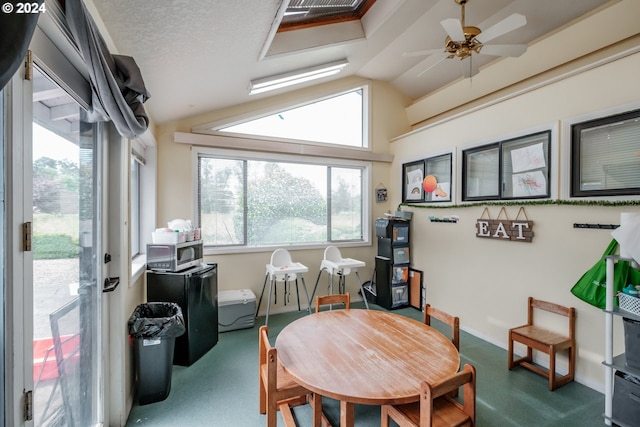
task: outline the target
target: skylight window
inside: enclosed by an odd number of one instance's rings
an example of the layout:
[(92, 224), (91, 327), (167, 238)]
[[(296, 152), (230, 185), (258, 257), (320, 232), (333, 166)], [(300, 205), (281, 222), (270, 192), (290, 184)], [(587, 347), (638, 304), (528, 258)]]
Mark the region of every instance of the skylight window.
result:
[(312, 26), (329, 24), (346, 21), (360, 19), (376, 0), (290, 0), (279, 28), (278, 31), (285, 31)]

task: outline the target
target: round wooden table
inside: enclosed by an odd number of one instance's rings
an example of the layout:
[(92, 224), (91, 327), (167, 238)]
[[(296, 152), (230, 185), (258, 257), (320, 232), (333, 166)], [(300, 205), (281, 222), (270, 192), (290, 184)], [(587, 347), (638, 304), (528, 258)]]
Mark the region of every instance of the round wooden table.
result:
[(276, 343), (279, 358), (283, 366), (296, 381), (317, 394), (341, 401), (341, 426), (353, 426), (353, 404), (387, 405), (419, 401), (420, 383), (425, 380), (434, 382), (458, 372), (460, 361), (459, 353), (450, 340), (438, 331), (420, 322), (407, 317), (383, 311), (355, 309), (346, 310), (338, 309), (312, 314), (299, 319), (286, 326), (277, 336)]

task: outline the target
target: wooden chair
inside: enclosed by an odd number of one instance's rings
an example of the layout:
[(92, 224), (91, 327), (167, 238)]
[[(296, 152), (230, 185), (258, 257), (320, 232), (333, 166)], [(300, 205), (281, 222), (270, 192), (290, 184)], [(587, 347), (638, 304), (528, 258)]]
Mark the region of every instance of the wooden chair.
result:
[(320, 311), (320, 307), (324, 305), (331, 305), (341, 303), (345, 305), (344, 309), (350, 309), (350, 296), (349, 292), (344, 294), (334, 294), (323, 296), (316, 296), (316, 307), (315, 309), (316, 313)]
[[(455, 316), (433, 307), (429, 304), (425, 304), (424, 311), (424, 324), (431, 326), (431, 318), (433, 317), (451, 328), (451, 340), (457, 350), (460, 351), (459, 324), (459, 317)], [(458, 397), (458, 389), (450, 393), (450, 397)]]
[(439, 309), (433, 307), (429, 304), (425, 304), (424, 313), (424, 323), (430, 326), (432, 317), (438, 320), (447, 325), (451, 328), (451, 340), (458, 351), (460, 349), (459, 326), (459, 317), (454, 316)]
[[(509, 330), (508, 345), (508, 366), (509, 370), (519, 365), (547, 378), (549, 382), (549, 390), (553, 390), (569, 382), (573, 381), (575, 372), (576, 347), (575, 336), (575, 308), (569, 308), (557, 304), (528, 297), (528, 319), (526, 324)], [(568, 318), (568, 334), (565, 335), (534, 325), (534, 309), (542, 310), (564, 316)], [(556, 352), (568, 350), (568, 373), (563, 376), (556, 376)], [(549, 366), (548, 370), (533, 364), (533, 349), (549, 354)], [(514, 341), (524, 344), (527, 348), (527, 355), (514, 361)]]
[[(393, 419), (400, 427), (450, 427), (475, 426), (476, 410), (476, 371), (473, 365), (465, 364), (462, 370), (450, 377), (438, 383), (430, 384), (425, 381), (421, 383), (420, 401), (403, 405), (383, 405), (381, 412), (381, 427), (389, 427), (389, 418)], [(450, 393), (463, 385), (463, 402), (459, 402), (450, 397)]]
[[(282, 414), (286, 423), (291, 411), (289, 405), (298, 405), (306, 403), (310, 392), (305, 388), (295, 382), (286, 372), (279, 362), (277, 356), (277, 349), (270, 345), (267, 326), (261, 326), (259, 332), (259, 409), (261, 414), (267, 414), (267, 427), (277, 427), (277, 411), (282, 408), (286, 409)], [(322, 416), (321, 396), (312, 394), (310, 399), (315, 421), (314, 425), (320, 425)]]

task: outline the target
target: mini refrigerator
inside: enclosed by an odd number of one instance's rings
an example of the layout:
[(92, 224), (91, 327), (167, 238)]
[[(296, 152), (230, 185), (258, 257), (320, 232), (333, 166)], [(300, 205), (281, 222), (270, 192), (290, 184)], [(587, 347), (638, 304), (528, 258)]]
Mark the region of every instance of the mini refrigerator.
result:
[(180, 306), (184, 319), (186, 331), (183, 335), (176, 338), (174, 352), (173, 363), (177, 365), (190, 366), (218, 343), (218, 301), (217, 264), (202, 264), (180, 272), (169, 272), (147, 271), (147, 302), (173, 302)]

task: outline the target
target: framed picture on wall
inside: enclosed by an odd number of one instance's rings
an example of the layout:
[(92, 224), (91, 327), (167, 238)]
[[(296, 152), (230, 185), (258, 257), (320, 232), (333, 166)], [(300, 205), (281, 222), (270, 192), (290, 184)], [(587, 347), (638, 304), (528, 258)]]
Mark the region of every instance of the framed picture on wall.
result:
[(423, 181), (424, 201), (429, 202), (447, 202), (452, 200), (452, 152), (447, 154), (431, 157), (424, 160), (425, 166), (425, 176)]
[(403, 202), (419, 202), (424, 201), (423, 183), (425, 170), (425, 164), (424, 160), (417, 161), (403, 164)]

